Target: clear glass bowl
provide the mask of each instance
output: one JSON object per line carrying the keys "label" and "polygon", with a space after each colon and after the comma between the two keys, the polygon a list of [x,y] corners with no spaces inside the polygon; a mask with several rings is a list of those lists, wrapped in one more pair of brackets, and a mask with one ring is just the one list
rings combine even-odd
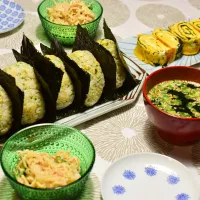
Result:
{"label": "clear glass bowl", "polygon": [[[39,124],[24,129],[11,136],[4,145],[1,154],[1,162],[2,168],[10,183],[18,195],[21,199],[28,200],[61,200],[74,199],[80,194],[83,189],[84,185],[93,166],[95,161],[95,150],[93,145],[89,139],[83,134],[80,131],[73,128],[61,125],[51,124]],[[18,163],[19,161],[18,150],[24,150],[26,149],[33,150],[42,152],[46,152],[52,154],[60,150],[69,150],[72,155],[76,156],[80,159],[81,171],[81,178],[74,182],[66,186],[61,187],[54,189],[42,189],[32,188],[19,183],[16,180],[13,171]]]}
{"label": "clear glass bowl", "polygon": [[[75,40],[77,26],[75,25],[63,25],[54,23],[49,21],[48,18],[47,12],[47,8],[53,7],[54,5],[55,0],[43,0],[38,7],[38,13],[43,27],[47,35],[50,39],[55,38],[62,44],[67,46],[71,46],[74,44]],[[81,25],[84,28],[86,28],[89,34],[92,38],[95,36],[97,29],[103,13],[103,9],[101,5],[98,1],[94,0],[81,0],[87,5],[92,5],[91,8],[92,12],[95,14],[96,18],[95,20],[89,23]],[[62,2],[65,0],[56,0],[56,2]],[[70,0],[66,1],[70,2]]]}

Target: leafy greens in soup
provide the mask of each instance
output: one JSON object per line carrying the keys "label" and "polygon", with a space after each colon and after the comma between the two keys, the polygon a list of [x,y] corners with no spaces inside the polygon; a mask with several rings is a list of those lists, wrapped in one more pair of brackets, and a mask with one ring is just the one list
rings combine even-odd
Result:
{"label": "leafy greens in soup", "polygon": [[169,81],[165,81],[158,84],[151,89],[148,94],[148,98],[150,99],[153,104],[163,111],[171,115],[180,117],[193,118],[200,118],[200,84],[183,80],[171,80]]}

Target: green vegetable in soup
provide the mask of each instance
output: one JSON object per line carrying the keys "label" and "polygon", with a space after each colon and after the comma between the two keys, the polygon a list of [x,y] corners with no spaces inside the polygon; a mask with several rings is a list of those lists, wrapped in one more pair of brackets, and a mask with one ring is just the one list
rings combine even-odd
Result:
{"label": "green vegetable in soup", "polygon": [[171,115],[176,116],[190,118],[200,118],[200,84],[196,83],[197,82],[192,82],[181,80],[172,80],[168,81],[165,81],[158,84],[151,89],[148,94],[148,98],[152,101],[153,104],[163,111]]}

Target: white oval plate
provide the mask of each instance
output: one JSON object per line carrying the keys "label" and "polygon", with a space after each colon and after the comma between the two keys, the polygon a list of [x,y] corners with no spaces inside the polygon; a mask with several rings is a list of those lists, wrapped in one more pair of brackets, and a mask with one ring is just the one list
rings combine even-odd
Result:
{"label": "white oval plate", "polygon": [[169,157],[160,154],[148,153],[140,153],[125,157],[117,161],[110,166],[104,175],[101,184],[102,196],[104,200],[171,200],[199,200],[199,192],[193,179],[190,173],[186,167],[177,161]]}
{"label": "white oval plate", "polygon": [[6,0],[0,0],[0,33],[4,33],[12,30],[16,28],[20,25],[21,25],[24,20],[24,9],[18,4],[14,2]]}

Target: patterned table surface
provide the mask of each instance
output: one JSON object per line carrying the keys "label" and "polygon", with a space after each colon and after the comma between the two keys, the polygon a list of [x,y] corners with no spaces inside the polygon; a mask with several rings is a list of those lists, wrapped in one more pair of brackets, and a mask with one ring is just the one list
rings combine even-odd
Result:
{"label": "patterned table surface", "polygon": [[[81,197],[80,200],[96,200],[101,199],[100,185],[100,181],[104,172],[110,165],[114,161],[123,156],[140,152],[156,152],[170,156],[180,161],[188,167],[191,172],[191,175],[195,177],[200,187],[200,142],[192,146],[184,147],[176,147],[168,144],[161,139],[156,133],[155,129],[148,120],[144,107],[141,94],[136,103],[114,111],[75,127],[81,130],[91,139],[95,146],[97,154],[95,165]],[[153,28],[166,26],[175,22],[191,18],[196,18],[200,17],[200,0],[101,0],[104,10],[104,16],[118,40],[135,35],[142,32],[148,32]],[[14,0],[25,8],[25,22],[19,27],[11,32],[0,35],[0,68],[16,62],[11,52],[11,48],[19,49],[23,32],[36,44],[42,41],[43,43],[48,45],[49,43],[41,26],[39,18],[36,11],[40,0]],[[10,200],[17,199],[1,170],[0,171],[0,200]],[[97,34],[97,38],[102,38],[102,21]]]}

